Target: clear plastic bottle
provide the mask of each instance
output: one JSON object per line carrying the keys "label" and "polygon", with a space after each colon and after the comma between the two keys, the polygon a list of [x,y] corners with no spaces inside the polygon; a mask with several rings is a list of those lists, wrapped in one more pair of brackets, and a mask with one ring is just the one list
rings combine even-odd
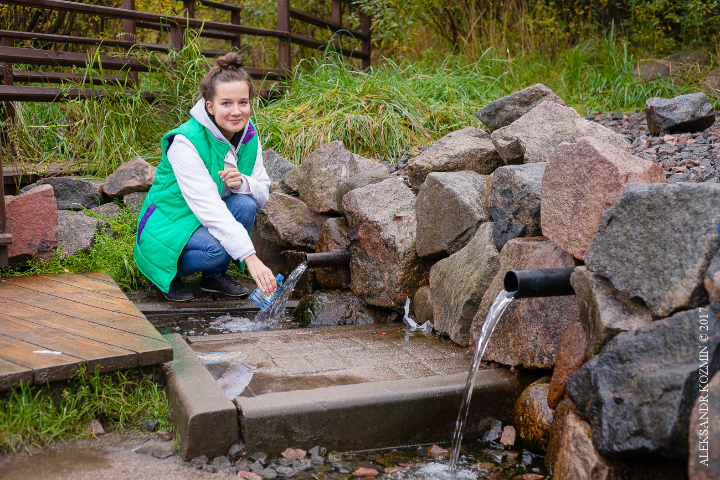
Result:
{"label": "clear plastic bottle", "polygon": [[283,290],[282,286],[282,282],[284,279],[283,275],[279,274],[276,275],[277,289],[273,294],[269,296],[265,295],[260,288],[256,288],[250,295],[249,298],[263,311],[267,309],[271,305],[274,300]]}

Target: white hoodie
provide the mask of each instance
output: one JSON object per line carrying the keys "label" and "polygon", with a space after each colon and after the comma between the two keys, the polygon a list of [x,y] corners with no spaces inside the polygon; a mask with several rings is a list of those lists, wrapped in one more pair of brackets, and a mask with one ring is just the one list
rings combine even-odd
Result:
{"label": "white hoodie", "polygon": [[[256,252],[246,229],[233,216],[221,199],[232,194],[243,194],[250,195],[261,209],[268,200],[270,180],[263,165],[261,145],[259,141],[255,164],[251,176],[242,175],[243,183],[240,189],[232,189],[225,184],[221,195],[217,192],[217,187],[195,147],[184,135],[176,135],[166,155],[175,175],[182,194],[188,206],[204,227],[208,228],[209,233],[218,240],[232,258],[241,261]],[[200,99],[190,111],[191,115],[202,125],[208,129],[216,139],[230,145],[230,149],[224,160],[225,168],[237,168],[237,149],[227,140],[207,114],[204,99]],[[244,138],[249,123],[239,138]]]}

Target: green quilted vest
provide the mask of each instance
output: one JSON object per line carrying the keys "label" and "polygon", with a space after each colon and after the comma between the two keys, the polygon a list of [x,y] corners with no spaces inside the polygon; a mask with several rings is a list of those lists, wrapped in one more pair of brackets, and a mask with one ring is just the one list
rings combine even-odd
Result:
{"label": "green quilted vest", "polygon": [[[137,238],[134,250],[134,258],[137,266],[142,273],[164,292],[168,291],[171,282],[177,274],[177,262],[192,233],[202,224],[192,212],[183,197],[171,166],[167,158],[167,150],[174,135],[181,134],[188,138],[198,151],[220,193],[224,184],[218,173],[224,169],[224,160],[230,148],[228,143],[217,140],[208,129],[193,118],[166,134],[161,141],[162,158],[157,168],[153,184],[144,201],[138,217]],[[258,137],[251,121],[239,147],[237,167],[240,173],[250,176],[255,164],[258,146]]]}

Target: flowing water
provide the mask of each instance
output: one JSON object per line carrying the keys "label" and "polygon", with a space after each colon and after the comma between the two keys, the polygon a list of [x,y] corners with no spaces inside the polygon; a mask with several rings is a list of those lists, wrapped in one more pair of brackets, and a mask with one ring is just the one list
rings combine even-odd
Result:
{"label": "flowing water", "polygon": [[454,472],[456,468],[460,451],[462,436],[462,432],[467,418],[477,370],[480,364],[483,355],[493,331],[496,325],[507,307],[513,299],[515,292],[509,292],[502,290],[496,298],[489,311],[482,329],[468,375],[464,394],[454,432],[450,460],[449,469]]}
{"label": "flowing water", "polygon": [[282,285],[282,291],[275,297],[273,301],[267,309],[258,313],[253,321],[263,323],[274,322],[278,321],[285,310],[285,306],[299,279],[307,268],[307,262],[303,262],[295,268]]}

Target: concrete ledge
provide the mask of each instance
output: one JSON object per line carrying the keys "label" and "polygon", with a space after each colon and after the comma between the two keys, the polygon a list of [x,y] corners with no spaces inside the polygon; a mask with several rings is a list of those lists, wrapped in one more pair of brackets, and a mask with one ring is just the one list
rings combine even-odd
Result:
{"label": "concrete ledge", "polygon": [[[288,447],[308,449],[319,443],[331,450],[345,451],[433,442],[451,441],[465,385],[467,374],[461,374],[338,386],[309,390],[266,394],[251,398],[239,397],[235,399],[239,409],[242,436],[250,451],[261,451],[271,455],[278,453]],[[478,420],[490,417],[510,423],[514,405],[524,388],[540,376],[532,373],[519,379],[514,377],[505,368],[478,371],[465,433],[467,438],[478,437]]]}
{"label": "concrete ledge", "polygon": [[164,365],[167,384],[167,390],[177,437],[180,444],[180,454],[183,459],[188,460],[200,455],[206,455],[210,458],[225,454],[230,446],[238,439],[238,420],[236,407],[228,398],[182,337],[178,334],[164,335],[174,349],[174,360]]}

